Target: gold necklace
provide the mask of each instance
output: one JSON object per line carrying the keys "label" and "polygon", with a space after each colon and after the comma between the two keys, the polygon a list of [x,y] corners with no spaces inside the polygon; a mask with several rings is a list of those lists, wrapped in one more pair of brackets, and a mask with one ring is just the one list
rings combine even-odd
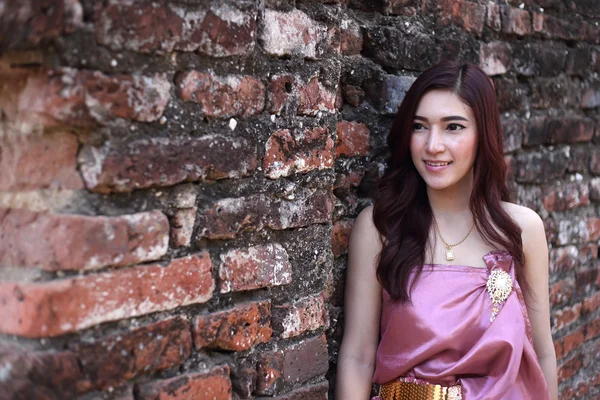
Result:
{"label": "gold necklace", "polygon": [[473,223],[471,227],[465,237],[457,243],[455,244],[450,244],[446,242],[441,233],[438,225],[435,218],[432,214],[433,218],[434,225],[439,236],[445,245],[447,250],[446,251],[446,258],[449,262],[450,261],[454,260],[454,251],[451,249],[465,241],[470,234],[474,227],[475,223],[475,221],[473,221]]}

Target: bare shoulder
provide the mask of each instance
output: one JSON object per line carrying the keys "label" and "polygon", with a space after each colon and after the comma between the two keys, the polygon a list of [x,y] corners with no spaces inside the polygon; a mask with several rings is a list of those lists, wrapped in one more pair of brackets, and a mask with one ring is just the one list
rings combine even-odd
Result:
{"label": "bare shoulder", "polygon": [[534,233],[544,229],[543,222],[540,216],[533,210],[527,207],[509,202],[501,202],[503,208],[520,227],[524,234]]}

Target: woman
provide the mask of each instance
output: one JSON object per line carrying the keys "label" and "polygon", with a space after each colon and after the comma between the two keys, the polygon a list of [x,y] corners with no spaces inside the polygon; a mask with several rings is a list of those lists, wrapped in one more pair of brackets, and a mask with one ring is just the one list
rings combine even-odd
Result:
{"label": "woman", "polygon": [[350,240],[345,300],[345,330],[338,361],[336,397],[343,400],[368,399],[373,382],[381,385],[379,396],[383,399],[509,399],[558,399],[556,359],[550,326],[548,287],[548,249],[542,220],[533,210],[508,202],[501,129],[493,83],[476,65],[444,62],[423,73],[411,86],[399,109],[387,142],[391,154],[373,205],[362,211],[355,221]]}

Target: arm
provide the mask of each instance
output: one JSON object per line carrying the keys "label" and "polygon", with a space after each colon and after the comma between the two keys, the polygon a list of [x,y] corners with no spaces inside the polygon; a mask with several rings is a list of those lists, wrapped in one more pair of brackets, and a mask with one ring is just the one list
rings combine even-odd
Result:
{"label": "arm", "polygon": [[524,290],[524,297],[532,327],[532,334],[535,351],[553,400],[558,400],[557,364],[555,350],[551,332],[548,280],[548,250],[543,223],[540,217],[532,210],[526,209],[521,219],[523,244],[525,256],[525,277],[533,292],[533,296]]}
{"label": "arm", "polygon": [[363,210],[355,221],[350,238],[344,304],[344,333],[339,353],[336,381],[336,399],[353,400],[363,400],[368,399],[370,395],[375,364],[375,357],[379,339],[379,330],[381,306],[381,287],[376,277],[377,257],[381,248],[381,244],[377,230],[373,224],[372,217],[372,206]]}

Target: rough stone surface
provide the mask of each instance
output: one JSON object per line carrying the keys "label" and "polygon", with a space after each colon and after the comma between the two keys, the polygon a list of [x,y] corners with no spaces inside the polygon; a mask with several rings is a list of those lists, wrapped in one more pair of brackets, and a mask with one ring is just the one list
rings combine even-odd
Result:
{"label": "rough stone surface", "polygon": [[292,302],[273,307],[273,320],[274,330],[283,338],[287,338],[300,335],[306,332],[328,326],[329,320],[327,311],[325,307],[324,298],[321,294],[302,298]]}
{"label": "rough stone surface", "polygon": [[138,398],[142,400],[167,400],[200,399],[223,400],[231,400],[232,396],[232,388],[229,375],[230,371],[228,366],[216,367],[206,372],[190,373],[184,374],[168,379],[153,381],[139,385],[138,388]]}

